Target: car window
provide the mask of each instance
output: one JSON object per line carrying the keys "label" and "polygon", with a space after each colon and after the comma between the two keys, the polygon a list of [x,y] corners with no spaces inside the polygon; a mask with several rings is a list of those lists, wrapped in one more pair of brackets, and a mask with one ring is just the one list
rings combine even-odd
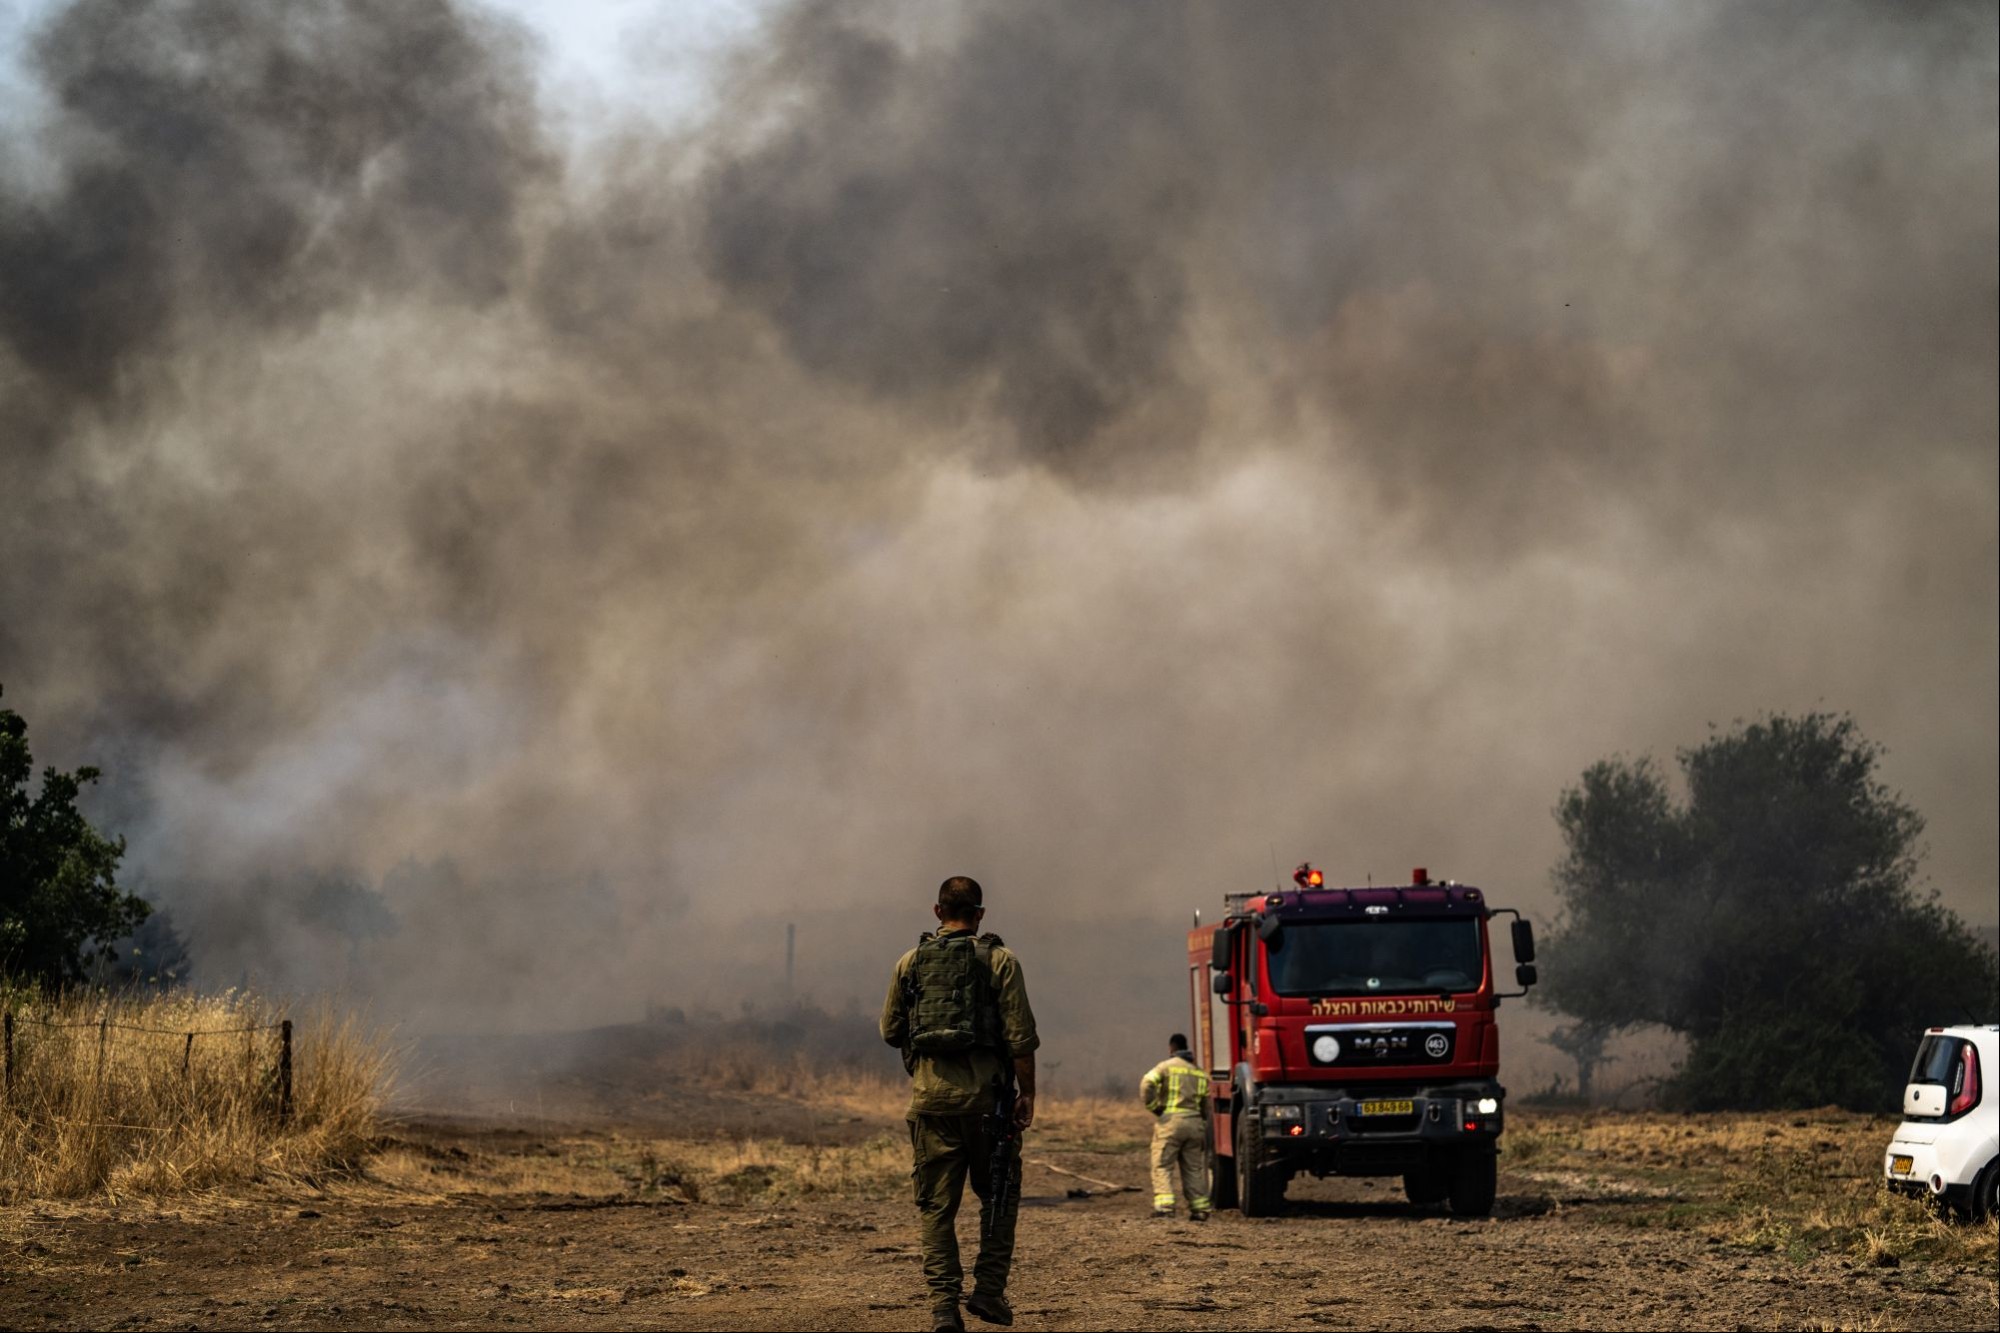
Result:
{"label": "car window", "polygon": [[1960,1039],[1932,1033],[1924,1038],[1913,1063],[1908,1082],[1912,1084],[1931,1084],[1953,1087]]}

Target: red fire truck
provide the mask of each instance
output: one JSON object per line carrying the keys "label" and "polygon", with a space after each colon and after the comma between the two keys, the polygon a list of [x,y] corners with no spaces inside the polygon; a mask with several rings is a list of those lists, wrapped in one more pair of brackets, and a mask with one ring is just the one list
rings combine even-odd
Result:
{"label": "red fire truck", "polygon": [[[1255,1217],[1275,1211],[1293,1175],[1400,1176],[1413,1205],[1448,1204],[1459,1215],[1487,1215],[1494,1202],[1498,1140],[1504,1120],[1495,1011],[1503,999],[1523,995],[1536,980],[1532,927],[1515,909],[1491,909],[1480,888],[1433,880],[1420,867],[1407,887],[1332,888],[1310,864],[1299,867],[1291,890],[1225,895],[1225,917],[1188,933],[1188,962],[1195,1054],[1213,1074],[1214,1202]],[[1498,915],[1511,915],[1517,992],[1497,994],[1487,924]]]}

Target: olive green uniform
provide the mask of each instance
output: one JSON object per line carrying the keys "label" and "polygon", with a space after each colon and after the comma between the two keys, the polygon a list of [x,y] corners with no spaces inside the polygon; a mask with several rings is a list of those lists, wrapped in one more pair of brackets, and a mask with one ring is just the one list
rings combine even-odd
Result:
{"label": "olive green uniform", "polygon": [[1155,1211],[1165,1213],[1174,1210],[1176,1176],[1191,1215],[1205,1214],[1211,1210],[1206,1116],[1210,1076],[1188,1059],[1176,1054],[1155,1067],[1142,1078],[1141,1091],[1144,1105],[1158,1117],[1152,1144],[1152,1176]]}
{"label": "olive green uniform", "polygon": [[998,1008],[999,1045],[933,1056],[908,1050],[911,1016],[904,982],[916,953],[914,949],[898,960],[879,1025],[883,1040],[904,1050],[913,1084],[908,1116],[914,1162],[913,1173],[924,1273],[934,1309],[958,1305],[963,1281],[955,1224],[967,1176],[981,1202],[980,1246],[974,1269],[974,1292],[984,1295],[1004,1295],[1014,1247],[1021,1167],[1018,1136],[1008,1155],[1008,1180],[993,1182],[987,1123],[1011,1060],[1037,1050],[1039,1039],[1019,963],[1007,948],[994,941],[989,954],[992,997]]}

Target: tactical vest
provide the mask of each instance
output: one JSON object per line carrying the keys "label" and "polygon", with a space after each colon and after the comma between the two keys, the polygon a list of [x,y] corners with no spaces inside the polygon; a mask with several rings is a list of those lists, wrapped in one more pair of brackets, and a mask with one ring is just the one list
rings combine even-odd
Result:
{"label": "tactical vest", "polygon": [[997,1048],[1002,1044],[1001,1025],[991,968],[991,949],[1000,942],[997,936],[942,935],[924,934],[906,972],[909,1003],[909,1049],[927,1055],[961,1052],[977,1048]]}

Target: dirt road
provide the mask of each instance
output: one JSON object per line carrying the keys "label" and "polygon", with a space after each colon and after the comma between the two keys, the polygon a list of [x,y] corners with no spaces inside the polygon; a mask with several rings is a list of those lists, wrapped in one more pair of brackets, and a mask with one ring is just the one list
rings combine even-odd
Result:
{"label": "dirt road", "polygon": [[[810,1144],[640,1137],[605,1131],[563,1136],[440,1124],[401,1126],[363,1178],[324,1186],[262,1185],[180,1202],[20,1206],[0,1215],[0,1325],[18,1328],[413,1328],[905,1329],[921,1326],[924,1299],[894,1124],[853,1116],[813,1128]],[[1151,1221],[1141,1193],[1068,1197],[1076,1182],[1039,1166],[1028,1170],[1015,1294],[1019,1328],[1993,1328],[2000,1305],[1986,1234],[1913,1232],[1867,1256],[1845,1241],[1814,1248],[1810,1216],[1781,1244],[1756,1229],[1777,1224],[1688,1182],[1687,1173],[1718,1151],[1707,1131],[1678,1159],[1647,1145],[1672,1130],[1650,1121],[1605,1139],[1595,1128],[1516,1122],[1517,1158],[1503,1171],[1497,1216],[1478,1222],[1410,1211],[1395,1182],[1304,1182],[1286,1216],[1254,1222],[1226,1213],[1204,1227]],[[1129,1125],[1077,1122],[1040,1136],[1029,1155],[1119,1183],[1141,1184],[1142,1161]],[[1872,1153],[1874,1126],[1852,1117],[1841,1123],[1736,1123],[1743,1144],[1791,1144],[1841,1177]]]}

